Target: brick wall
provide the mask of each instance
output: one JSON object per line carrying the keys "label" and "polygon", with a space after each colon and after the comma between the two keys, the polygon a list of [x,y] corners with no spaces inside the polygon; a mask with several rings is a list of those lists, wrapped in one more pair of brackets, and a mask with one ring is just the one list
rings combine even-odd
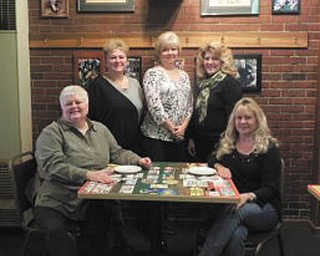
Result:
{"label": "brick wall", "polygon": [[[69,0],[69,17],[65,19],[41,19],[39,15],[39,0],[29,0],[30,17],[30,40],[55,36],[70,38],[82,35],[98,35],[102,37],[130,33],[152,32],[156,35],[165,30],[172,30],[177,32],[200,31],[212,32],[237,31],[247,32],[286,31],[292,32],[308,31],[308,49],[288,49],[233,49],[235,54],[240,53],[262,53],[262,92],[258,94],[250,94],[261,104],[267,115],[273,133],[279,139],[281,146],[281,152],[286,164],[285,203],[285,213],[288,218],[307,218],[310,214],[310,197],[306,191],[306,184],[313,182],[313,154],[315,138],[317,90],[318,84],[320,25],[320,0],[307,0],[301,1],[301,10],[299,15],[271,15],[271,1],[260,1],[260,16],[208,17],[200,17],[199,1],[189,0],[144,0],[136,0],[135,13],[77,13],[75,5],[77,1]],[[33,131],[35,140],[42,128],[60,115],[60,111],[57,97],[62,87],[73,82],[73,52],[79,49],[41,49],[31,48],[31,60]],[[152,49],[132,49],[130,55],[143,56],[143,72],[152,65]],[[193,80],[194,68],[193,64],[196,49],[183,49],[186,70]]]}

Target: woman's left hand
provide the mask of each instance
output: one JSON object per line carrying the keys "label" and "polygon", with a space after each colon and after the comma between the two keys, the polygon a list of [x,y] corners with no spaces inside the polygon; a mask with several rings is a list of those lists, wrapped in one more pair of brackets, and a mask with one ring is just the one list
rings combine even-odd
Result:
{"label": "woman's left hand", "polygon": [[146,169],[150,169],[150,167],[152,163],[151,159],[148,157],[143,157],[145,158],[140,158],[138,161],[138,165],[139,165],[144,168]]}
{"label": "woman's left hand", "polygon": [[240,195],[240,201],[237,205],[237,209],[241,208],[243,205],[249,201],[251,201],[252,197],[250,193],[243,193],[241,194]]}
{"label": "woman's left hand", "polygon": [[178,125],[180,126],[175,126],[173,132],[173,136],[177,139],[179,140],[184,138],[185,128],[183,125]]}

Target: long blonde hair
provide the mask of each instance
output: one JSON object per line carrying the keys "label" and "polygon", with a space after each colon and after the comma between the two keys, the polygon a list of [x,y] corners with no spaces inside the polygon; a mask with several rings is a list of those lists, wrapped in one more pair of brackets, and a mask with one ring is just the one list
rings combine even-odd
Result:
{"label": "long blonde hair", "polygon": [[205,53],[208,52],[212,53],[215,56],[222,62],[221,70],[225,73],[230,75],[234,77],[236,77],[237,73],[237,70],[234,65],[234,61],[232,51],[221,43],[220,42],[210,41],[198,50],[198,52],[196,60],[196,74],[198,78],[206,78],[206,72],[203,64]]}
{"label": "long blonde hair", "polygon": [[235,120],[238,113],[244,109],[253,113],[254,113],[257,123],[257,128],[254,132],[252,136],[255,144],[255,153],[266,153],[271,142],[272,144],[278,145],[277,139],[273,137],[270,130],[268,126],[266,115],[262,109],[255,100],[249,97],[246,97],[239,100],[235,105],[229,119],[226,131],[222,136],[218,148],[216,152],[217,159],[221,159],[223,155],[231,153],[235,148],[236,142],[239,136],[238,132],[235,125]]}

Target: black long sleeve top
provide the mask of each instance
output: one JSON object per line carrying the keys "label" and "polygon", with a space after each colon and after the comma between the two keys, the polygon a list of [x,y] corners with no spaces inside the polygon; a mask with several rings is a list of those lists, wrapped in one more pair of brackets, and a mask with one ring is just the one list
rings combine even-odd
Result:
{"label": "black long sleeve top", "polygon": [[89,112],[88,116],[93,120],[101,122],[108,127],[116,139],[119,145],[120,145],[124,148],[132,150],[137,153],[140,153],[138,148],[140,135],[140,123],[138,110],[132,102],[105,79],[99,75],[90,85],[88,89],[89,101]]}
{"label": "black long sleeve top", "polygon": [[277,146],[271,143],[267,152],[260,154],[253,153],[246,155],[240,154],[236,149],[229,154],[223,156],[221,160],[217,160],[214,154],[212,155],[208,162],[209,166],[213,167],[215,163],[219,163],[228,168],[229,168],[232,174],[232,179],[240,193],[252,192],[256,194],[258,204],[263,205],[266,203],[272,204],[279,214],[280,212],[281,203],[280,190],[281,160],[279,150]]}
{"label": "black long sleeve top", "polygon": [[[199,124],[199,115],[195,108],[187,131],[187,138],[204,137],[219,137],[221,133],[225,131],[229,116],[236,102],[241,99],[242,95],[241,87],[239,83],[236,79],[229,75],[227,75],[217,86],[212,89],[209,96],[208,103],[207,114],[203,122],[204,123]],[[197,102],[197,97],[200,91],[199,87],[196,84],[194,94],[194,102]]]}

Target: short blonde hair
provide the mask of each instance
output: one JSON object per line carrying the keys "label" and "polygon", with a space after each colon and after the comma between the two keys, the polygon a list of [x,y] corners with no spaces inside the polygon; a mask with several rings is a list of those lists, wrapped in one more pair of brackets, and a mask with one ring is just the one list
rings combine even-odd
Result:
{"label": "short blonde hair", "polygon": [[82,87],[78,85],[69,85],[65,87],[64,87],[61,92],[59,98],[61,108],[62,107],[63,107],[65,103],[65,99],[70,96],[76,95],[80,97],[85,103],[87,103],[89,102],[88,98],[88,94],[86,90]]}
{"label": "short blonde hair", "polygon": [[204,57],[206,52],[210,52],[222,62],[222,65],[221,70],[225,73],[230,75],[234,77],[236,77],[237,73],[237,70],[234,65],[234,61],[232,51],[221,43],[219,42],[211,41],[207,43],[203,46],[204,47],[199,48],[196,60],[196,74],[198,78],[205,78],[206,76],[206,72],[203,65]]}
{"label": "short blonde hair", "polygon": [[166,31],[159,35],[159,36],[155,45],[155,61],[159,62],[160,58],[161,51],[165,48],[169,46],[174,46],[178,48],[179,55],[181,51],[180,40],[177,34],[171,31]]}
{"label": "short blonde hair", "polygon": [[110,39],[110,41],[104,46],[104,50],[106,58],[107,58],[109,54],[113,51],[117,49],[122,51],[127,55],[128,51],[129,53],[129,48],[127,44],[121,39],[117,38],[112,38],[114,39]]}

